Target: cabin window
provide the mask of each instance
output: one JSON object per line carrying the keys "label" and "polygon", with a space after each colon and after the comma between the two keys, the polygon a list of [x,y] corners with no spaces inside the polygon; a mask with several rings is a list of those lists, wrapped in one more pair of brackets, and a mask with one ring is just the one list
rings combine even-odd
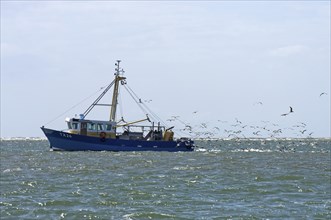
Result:
{"label": "cabin window", "polygon": [[107,124],[106,126],[106,130],[109,131],[112,129],[112,125],[111,124]]}
{"label": "cabin window", "polygon": [[68,129],[72,129],[72,127],[70,122],[67,122]]}
{"label": "cabin window", "polygon": [[98,130],[103,131],[104,129],[104,128],[103,124],[98,124]]}
{"label": "cabin window", "polygon": [[77,130],[78,130],[78,123],[72,123],[72,129]]}
{"label": "cabin window", "polygon": [[96,130],[96,124],[92,123],[88,123],[88,130],[93,130],[91,131]]}

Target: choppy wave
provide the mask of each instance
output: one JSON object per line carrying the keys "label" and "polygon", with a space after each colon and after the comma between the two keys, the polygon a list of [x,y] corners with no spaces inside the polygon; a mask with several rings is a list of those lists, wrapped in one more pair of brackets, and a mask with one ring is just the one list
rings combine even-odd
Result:
{"label": "choppy wave", "polygon": [[47,140],[47,138],[43,137],[2,137],[1,136],[0,141],[36,141]]}
{"label": "choppy wave", "polygon": [[50,152],[48,142],[43,140],[12,139],[1,142],[0,167],[1,183],[0,206],[0,216],[4,219],[203,219],[263,219],[267,216],[271,219],[331,219],[330,163],[330,140],[307,139],[303,140],[215,140],[211,141],[199,140],[195,142],[199,146],[195,152],[81,152]]}
{"label": "choppy wave", "polygon": [[122,217],[127,220],[140,219],[173,219],[177,217],[174,215],[165,214],[161,213],[151,212],[139,212],[137,213],[127,214]]}
{"label": "choppy wave", "polygon": [[197,147],[196,147],[195,151],[200,152],[260,152],[262,153],[279,152],[331,152],[331,139],[326,138],[324,139],[292,139],[289,138],[285,139],[240,139],[230,140],[226,139],[210,140],[200,140],[195,142]]}

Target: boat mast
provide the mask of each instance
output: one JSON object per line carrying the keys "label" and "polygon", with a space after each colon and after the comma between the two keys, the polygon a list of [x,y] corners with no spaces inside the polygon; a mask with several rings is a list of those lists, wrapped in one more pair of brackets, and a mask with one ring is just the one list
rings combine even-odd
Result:
{"label": "boat mast", "polygon": [[125,77],[120,76],[120,73],[124,73],[123,69],[120,69],[120,65],[121,60],[117,60],[117,63],[115,63],[116,68],[115,69],[115,81],[113,94],[111,107],[110,116],[110,121],[115,121],[116,119],[116,112],[118,96],[119,82],[126,79]]}

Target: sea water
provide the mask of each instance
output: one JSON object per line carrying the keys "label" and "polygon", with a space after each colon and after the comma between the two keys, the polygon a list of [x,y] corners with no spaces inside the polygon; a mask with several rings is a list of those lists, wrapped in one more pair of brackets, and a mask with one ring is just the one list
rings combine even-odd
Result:
{"label": "sea water", "polygon": [[1,169],[0,196],[1,219],[202,219],[331,219],[331,139],[262,140],[225,140],[197,141],[198,148],[193,152],[180,152],[176,153],[162,152],[51,152],[47,140],[29,139],[17,139],[1,140]]}

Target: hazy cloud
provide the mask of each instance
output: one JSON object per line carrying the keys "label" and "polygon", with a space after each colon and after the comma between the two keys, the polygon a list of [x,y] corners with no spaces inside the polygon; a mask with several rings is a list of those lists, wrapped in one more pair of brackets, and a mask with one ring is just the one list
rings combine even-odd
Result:
{"label": "hazy cloud", "polygon": [[285,46],[274,49],[270,51],[270,55],[284,57],[286,57],[299,54],[305,52],[308,48],[306,46],[300,45],[288,45],[290,46]]}
{"label": "hazy cloud", "polygon": [[[328,102],[315,103],[314,94],[320,94],[322,90],[330,95],[330,2],[312,1],[287,2],[283,1],[237,1],[233,2],[225,1],[123,1],[1,1],[1,127],[3,136],[40,136],[39,126],[64,110],[74,102],[84,97],[112,79],[115,59],[122,59],[129,83],[146,99],[153,99],[152,108],[161,116],[172,113],[184,115],[197,108],[206,121],[215,117],[229,122],[236,117],[243,119],[266,119],[277,122],[280,111],[292,104],[296,106],[295,120],[301,121],[308,120],[315,125],[315,134],[327,135],[330,109]],[[30,120],[26,120],[27,125],[18,128],[12,119],[21,114],[23,100],[25,108],[30,110]],[[258,114],[248,107],[258,100],[266,103]],[[61,119],[57,125],[64,126]]]}

